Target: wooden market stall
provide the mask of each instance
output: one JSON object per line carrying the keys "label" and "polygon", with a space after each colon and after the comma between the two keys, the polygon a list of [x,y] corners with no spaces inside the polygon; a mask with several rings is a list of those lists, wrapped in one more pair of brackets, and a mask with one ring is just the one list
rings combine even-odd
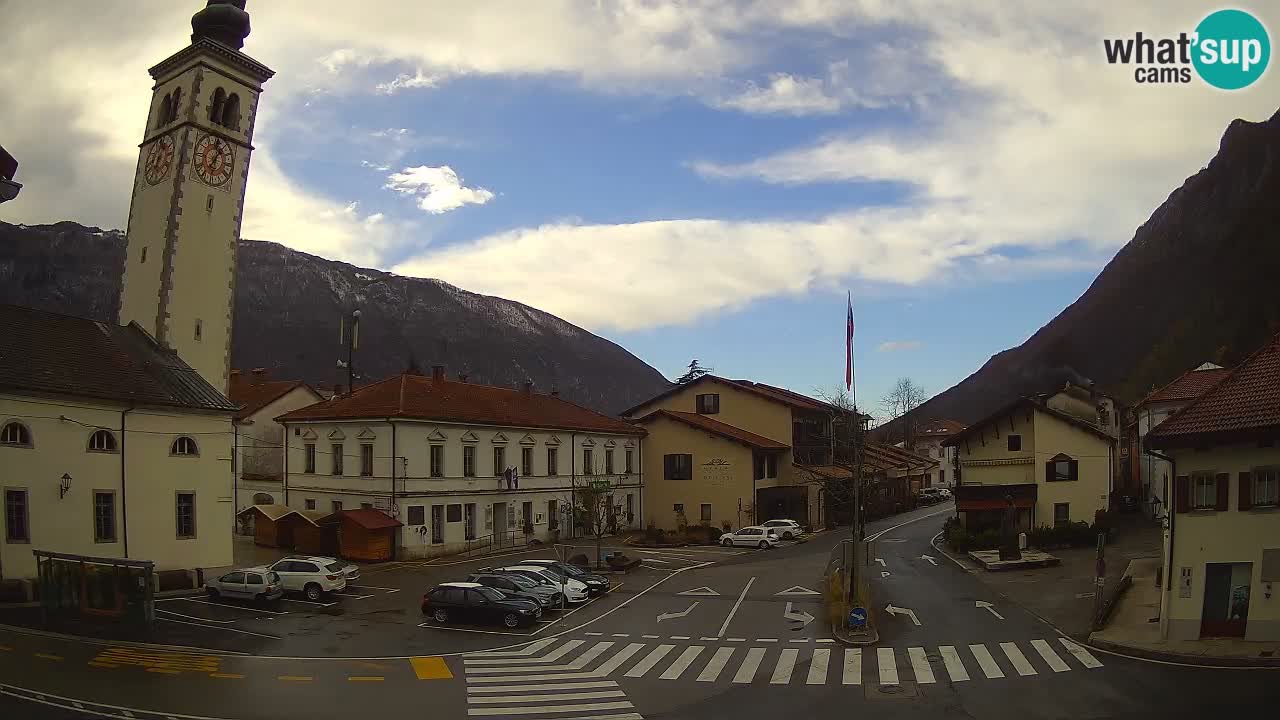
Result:
{"label": "wooden market stall", "polygon": [[376,562],[392,560],[396,529],[403,523],[377,509],[351,509],[333,513],[319,520],[319,526],[337,526],[337,544],[339,556],[349,560]]}
{"label": "wooden market stall", "polygon": [[332,514],[321,511],[307,510],[294,510],[292,513],[280,519],[277,523],[287,527],[287,533],[292,542],[288,547],[298,553],[311,555],[330,556],[338,552],[338,525],[334,523],[323,524],[320,522]]}
{"label": "wooden market stall", "polygon": [[255,544],[268,547],[291,547],[293,543],[292,534],[292,525],[287,519],[294,511],[286,505],[278,504],[254,505],[238,513],[244,523],[252,523]]}

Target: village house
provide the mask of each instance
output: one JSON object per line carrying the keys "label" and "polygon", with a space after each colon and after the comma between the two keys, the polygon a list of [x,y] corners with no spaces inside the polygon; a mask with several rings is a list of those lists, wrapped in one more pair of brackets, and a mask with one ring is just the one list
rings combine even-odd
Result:
{"label": "village house", "polygon": [[923,486],[928,487],[932,486],[949,488],[953,486],[955,481],[955,469],[956,447],[943,444],[945,440],[965,429],[965,425],[957,421],[948,419],[934,419],[923,424],[917,431],[914,438],[914,450],[916,454],[923,455],[934,460],[939,464],[935,474],[926,474]]}
{"label": "village house", "polygon": [[1146,437],[1146,449],[1167,462],[1174,478],[1173,509],[1166,521],[1160,632],[1165,639],[1182,640],[1212,637],[1239,637],[1249,640],[1280,640],[1280,508],[1280,338],[1279,334],[1200,396],[1156,426]]}
{"label": "village house", "polygon": [[1022,398],[947,438],[942,445],[957,448],[958,474],[954,490],[958,515],[970,532],[998,526],[1010,500],[1017,510],[1019,528],[1025,530],[1043,526],[1095,521],[1097,511],[1108,510],[1114,470],[1115,437],[1099,426],[1098,406],[1080,388],[1069,385],[1063,390],[1045,397]]}
{"label": "village house", "polygon": [[[236,514],[253,505],[271,505],[282,500],[282,483],[284,428],[275,421],[276,417],[292,410],[311,405],[324,399],[316,390],[303,381],[270,380],[266,369],[256,368],[248,373],[238,370],[231,370],[229,398],[238,408],[235,415],[234,436],[235,459],[233,492]],[[252,528],[246,527],[244,532],[253,533]]]}
{"label": "village house", "polygon": [[445,555],[481,545],[510,545],[586,534],[572,511],[587,489],[610,496],[610,527],[622,530],[638,526],[643,510],[642,459],[644,430],[561,399],[557,394],[537,393],[528,382],[522,389],[508,389],[446,379],[443,366],[435,366],[430,376],[402,374],[279,416],[287,440],[282,503],[295,510],[325,512],[356,509],[377,510],[404,525],[395,530],[394,555],[399,559]]}

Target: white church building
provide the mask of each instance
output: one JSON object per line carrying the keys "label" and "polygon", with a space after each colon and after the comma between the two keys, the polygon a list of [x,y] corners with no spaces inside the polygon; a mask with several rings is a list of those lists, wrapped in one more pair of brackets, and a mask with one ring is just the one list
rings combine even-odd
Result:
{"label": "white church building", "polygon": [[36,572],[34,550],[153,561],[157,570],[226,566],[232,563],[233,492],[232,467],[235,404],[227,399],[236,257],[259,93],[273,72],[241,51],[250,23],[242,2],[212,2],[192,18],[192,43],[150,69],[154,84],[141,141],[132,195],[118,324],[12,306],[0,306],[0,487],[4,501],[3,533],[0,537],[0,580],[31,578]]}

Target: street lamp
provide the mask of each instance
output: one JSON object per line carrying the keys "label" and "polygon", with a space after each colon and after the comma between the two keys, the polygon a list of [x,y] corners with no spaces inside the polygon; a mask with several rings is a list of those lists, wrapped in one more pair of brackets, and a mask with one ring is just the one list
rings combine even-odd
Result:
{"label": "street lamp", "polygon": [[70,490],[72,478],[68,473],[64,473],[61,477],[60,482],[60,499],[64,498],[68,491]]}
{"label": "street lamp", "polygon": [[346,367],[348,376],[347,390],[350,395],[354,390],[353,381],[354,383],[353,353],[358,347],[359,323],[362,312],[358,309],[354,309],[350,317],[350,333],[346,332],[347,322],[345,318],[340,322],[340,344],[346,343],[347,353],[347,359],[344,366],[343,360],[339,359],[337,364],[339,369]]}

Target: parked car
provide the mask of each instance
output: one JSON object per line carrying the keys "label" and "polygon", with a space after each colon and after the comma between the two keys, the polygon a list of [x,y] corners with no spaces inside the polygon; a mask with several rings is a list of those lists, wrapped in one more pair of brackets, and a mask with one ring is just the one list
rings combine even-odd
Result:
{"label": "parked car", "polygon": [[562,597],[561,593],[555,588],[535,581],[525,576],[514,573],[501,573],[479,572],[468,575],[467,582],[475,583],[496,589],[509,597],[517,597],[535,600],[543,608],[556,607],[561,605]]}
{"label": "parked car", "polygon": [[308,557],[303,559],[285,558],[265,567],[252,568],[261,571],[274,571],[281,579],[284,590],[303,593],[308,599],[314,602],[322,599],[325,593],[337,592],[346,588],[347,583],[341,562],[336,561],[325,563],[323,558]]}
{"label": "parked car", "polygon": [[530,625],[541,617],[542,611],[537,602],[524,598],[508,597],[498,590],[477,583],[461,582],[451,582],[438,585],[423,596],[421,608],[423,614],[432,617],[437,623],[459,622],[481,624],[500,624],[508,628],[515,628]]}
{"label": "parked car", "polygon": [[917,503],[925,505],[932,505],[943,501],[944,499],[940,493],[939,489],[931,487],[920,489],[917,499]]}
{"label": "parked car", "polygon": [[224,597],[274,601],[283,596],[284,591],[280,577],[277,573],[257,568],[234,570],[219,577],[206,582],[206,591],[210,598]]}
{"label": "parked car", "polygon": [[938,488],[938,492],[944,501],[950,500],[954,497],[951,489],[944,487]]}
{"label": "parked car", "polygon": [[579,603],[587,600],[589,593],[585,584],[577,580],[559,575],[544,566],[534,565],[519,565],[492,569],[491,572],[519,574],[557,589],[563,589],[567,602],[572,603]]}
{"label": "parked car", "polygon": [[356,565],[333,557],[321,556],[288,555],[285,559],[306,560],[319,562],[327,567],[335,563],[342,565],[342,572],[349,586],[360,579],[360,568]]}
{"label": "parked car", "polygon": [[779,542],[777,535],[770,529],[760,526],[748,526],[733,532],[723,534],[720,538],[720,544],[724,546],[740,546],[757,547],[761,549],[776,547]]}
{"label": "parked car", "polygon": [[572,564],[553,560],[524,560],[521,564],[544,566],[556,572],[585,584],[590,595],[601,595],[608,591],[611,583],[607,577],[589,572]]}
{"label": "parked car", "polygon": [[804,533],[804,528],[797,522],[793,520],[783,519],[776,519],[764,522],[761,526],[771,530],[783,540],[790,540]]}

